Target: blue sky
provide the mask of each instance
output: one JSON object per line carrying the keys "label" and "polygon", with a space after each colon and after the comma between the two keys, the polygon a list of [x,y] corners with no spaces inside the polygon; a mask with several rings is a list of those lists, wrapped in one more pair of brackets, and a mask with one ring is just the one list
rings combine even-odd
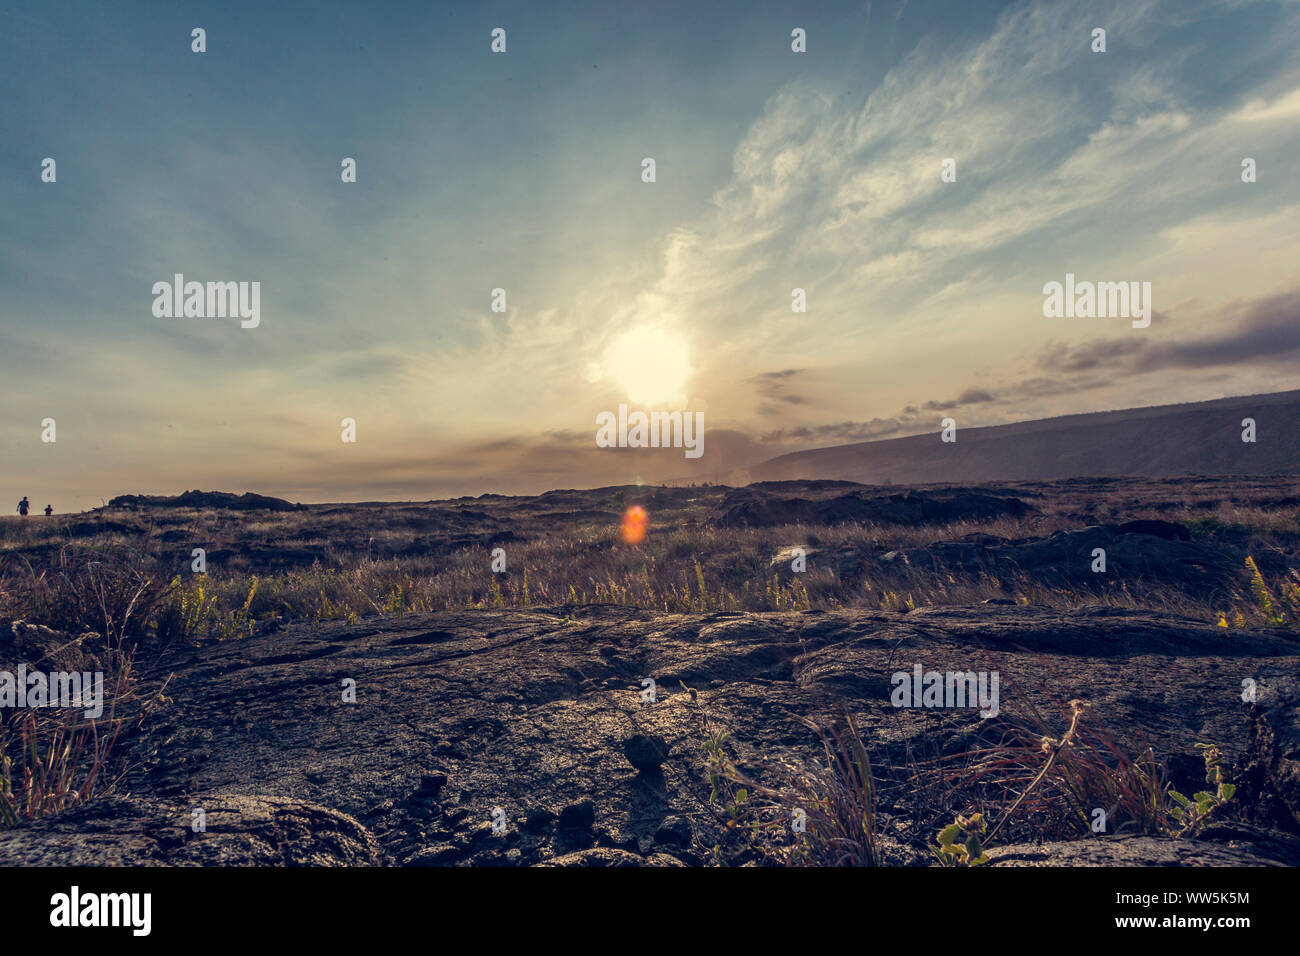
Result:
{"label": "blue sky", "polygon": [[[936,430],[943,415],[968,425],[1300,387],[1300,63],[1298,3],[913,3],[568,5],[508,4],[331,5],[15,3],[0,11],[0,404],[2,484],[68,511],[126,491],[255,490],[306,501],[518,492],[724,472],[797,448]],[[637,397],[631,377],[664,385],[647,405],[706,411],[705,456],[596,449],[595,415]],[[1117,319],[1044,319],[1042,285],[1070,273],[1102,281],[1152,281],[1155,320],[1144,330]],[[151,285],[179,271],[189,279],[261,282],[262,322],[155,318]],[[357,444],[339,441],[341,418],[357,419]],[[358,182],[340,182],[341,158],[357,159]],[[490,30],[507,29],[507,52],[490,53]],[[808,312],[791,313],[791,288],[807,290]],[[207,53],[190,52],[190,30],[207,30]],[[43,418],[57,419],[58,442],[40,442]],[[1257,160],[1258,182],[1241,183],[1242,158]],[[1107,29],[1107,52],[1089,50],[1092,28]],[[807,53],[790,51],[792,28],[807,30]],[[57,160],[57,183],[40,182],[45,156]],[[955,158],[957,182],[940,182],[940,161]],[[488,309],[495,287],[507,290],[506,314]],[[656,159],[657,182],[641,182],[642,158]]]}

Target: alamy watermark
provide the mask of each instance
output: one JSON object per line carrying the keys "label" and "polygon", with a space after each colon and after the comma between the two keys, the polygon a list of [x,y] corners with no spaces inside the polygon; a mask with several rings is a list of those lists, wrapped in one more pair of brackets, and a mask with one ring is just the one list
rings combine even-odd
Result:
{"label": "alamy watermark", "polygon": [[952,672],[924,671],[921,663],[916,663],[912,672],[898,671],[891,676],[891,683],[894,687],[889,701],[896,708],[962,708],[979,706],[982,718],[996,717],[999,712],[999,672]]}
{"label": "alamy watermark", "polygon": [[260,281],[223,281],[202,283],[197,281],[185,282],[183,274],[177,272],[170,283],[166,280],[153,283],[152,293],[155,297],[152,308],[153,316],[160,318],[219,318],[234,317],[241,318],[241,328],[257,328],[260,323]]}
{"label": "alamy watermark", "polygon": [[100,927],[129,927],[135,937],[150,936],[151,924],[152,894],[147,892],[117,893],[104,893],[82,892],[79,886],[73,885],[68,893],[56,893],[51,898],[50,925],[57,928]]}
{"label": "alamy watermark", "polygon": [[1050,318],[1129,318],[1133,328],[1147,328],[1151,321],[1151,281],[1108,282],[1076,281],[1074,273],[1066,273],[1065,284],[1051,280],[1043,286],[1043,316]]}
{"label": "alamy watermark", "polygon": [[606,411],[596,414],[596,445],[601,448],[619,447],[642,448],[657,448],[664,447],[683,448],[685,457],[692,460],[701,457],[704,451],[704,412],[654,412],[634,411],[629,413],[627,404],[619,404],[617,414]]}
{"label": "alamy watermark", "polygon": [[104,711],[103,672],[28,671],[25,664],[19,664],[16,672],[0,671],[0,708],[36,708],[40,707],[83,708],[86,718],[97,719]]}

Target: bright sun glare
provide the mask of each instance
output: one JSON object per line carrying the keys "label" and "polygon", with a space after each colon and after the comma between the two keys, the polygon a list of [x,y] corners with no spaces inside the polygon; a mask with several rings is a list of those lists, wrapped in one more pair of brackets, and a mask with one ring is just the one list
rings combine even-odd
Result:
{"label": "bright sun glare", "polygon": [[658,327],[644,326],[625,333],[613,343],[607,357],[606,365],[610,373],[626,391],[630,402],[642,404],[685,400],[685,385],[690,371],[688,345],[681,335]]}

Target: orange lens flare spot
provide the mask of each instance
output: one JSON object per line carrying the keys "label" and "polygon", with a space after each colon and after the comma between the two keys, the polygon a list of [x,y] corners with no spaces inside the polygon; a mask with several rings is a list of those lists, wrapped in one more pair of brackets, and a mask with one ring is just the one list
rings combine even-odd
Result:
{"label": "orange lens flare spot", "polygon": [[648,525],[648,515],[644,508],[638,505],[628,509],[622,520],[622,540],[629,545],[635,545],[644,540]]}

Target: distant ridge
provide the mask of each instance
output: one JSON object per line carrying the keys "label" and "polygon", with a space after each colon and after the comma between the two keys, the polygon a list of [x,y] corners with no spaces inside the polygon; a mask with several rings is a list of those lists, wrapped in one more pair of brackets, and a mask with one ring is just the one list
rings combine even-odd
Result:
{"label": "distant ridge", "polygon": [[122,495],[112,498],[108,503],[108,508],[199,508],[243,511],[263,509],[277,511],[301,510],[303,506],[278,498],[247,492],[242,495],[224,492],[206,492],[194,490],[175,496],[141,495]]}
{"label": "distant ridge", "polygon": [[[1300,474],[1300,390],[1199,402],[1080,414],[996,426],[961,428],[959,419],[956,443],[942,443],[938,427],[930,434],[836,446],[783,455],[746,470],[747,480],[838,479],[874,484],[1014,480],[1051,480],[1071,477]],[[1242,418],[1256,421],[1256,443],[1242,442]]]}

